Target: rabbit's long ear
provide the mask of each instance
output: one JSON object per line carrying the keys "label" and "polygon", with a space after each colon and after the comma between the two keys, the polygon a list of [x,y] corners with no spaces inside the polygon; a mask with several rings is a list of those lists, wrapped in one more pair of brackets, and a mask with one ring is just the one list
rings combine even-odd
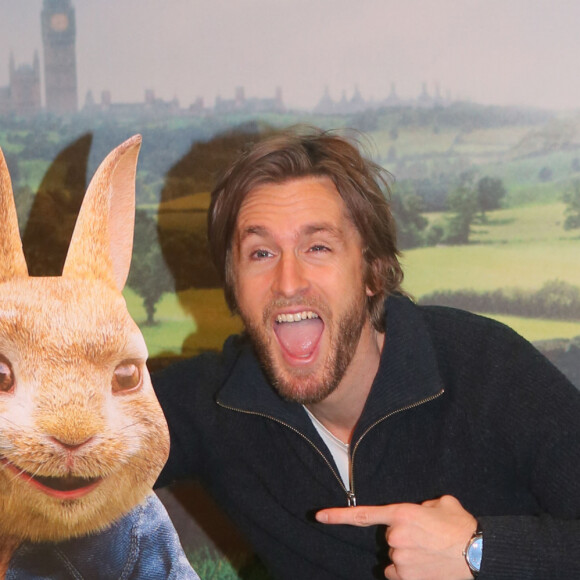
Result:
{"label": "rabbit's long ear", "polygon": [[11,181],[3,153],[0,148],[0,222],[1,226],[0,243],[0,283],[15,277],[27,277],[28,273],[20,237]]}
{"label": "rabbit's long ear", "polygon": [[111,152],[101,164],[90,183],[79,213],[63,269],[63,276],[78,278],[98,279],[110,283],[120,290],[124,287],[129,271],[132,251],[135,214],[135,182],[137,159],[141,143],[141,135],[136,135],[123,143]]}

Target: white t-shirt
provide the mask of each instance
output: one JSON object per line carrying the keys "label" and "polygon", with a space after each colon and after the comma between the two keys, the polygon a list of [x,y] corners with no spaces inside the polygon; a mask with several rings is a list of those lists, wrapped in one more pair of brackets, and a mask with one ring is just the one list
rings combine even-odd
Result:
{"label": "white t-shirt", "polygon": [[305,406],[304,408],[313,424],[332,455],[346,489],[350,491],[349,468],[349,444],[343,442],[329,431]]}

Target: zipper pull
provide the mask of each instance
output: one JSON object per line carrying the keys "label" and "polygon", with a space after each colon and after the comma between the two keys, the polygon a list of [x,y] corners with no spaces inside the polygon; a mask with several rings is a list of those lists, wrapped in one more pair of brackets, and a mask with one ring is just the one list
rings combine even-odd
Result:
{"label": "zipper pull", "polygon": [[347,503],[348,507],[356,507],[357,504],[356,499],[356,495],[351,490],[347,491]]}

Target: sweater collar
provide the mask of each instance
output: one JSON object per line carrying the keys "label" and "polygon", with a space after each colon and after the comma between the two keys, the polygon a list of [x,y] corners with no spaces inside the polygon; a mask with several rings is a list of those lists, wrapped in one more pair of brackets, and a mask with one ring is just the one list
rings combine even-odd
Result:
{"label": "sweater collar", "polygon": [[[443,388],[431,339],[420,308],[404,296],[396,295],[387,298],[385,311],[387,331],[378,371],[354,435],[353,441],[376,422],[389,415],[437,395]],[[229,374],[217,395],[217,400],[221,405],[249,413],[267,416],[283,422],[303,432],[311,429],[311,423],[301,405],[283,400],[270,385],[248,340],[237,337],[226,342],[224,353],[231,362]]]}

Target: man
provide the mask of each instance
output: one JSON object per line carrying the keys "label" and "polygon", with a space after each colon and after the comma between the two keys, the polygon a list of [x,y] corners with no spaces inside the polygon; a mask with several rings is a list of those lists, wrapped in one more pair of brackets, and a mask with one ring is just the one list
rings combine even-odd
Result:
{"label": "man", "polygon": [[419,578],[423,579],[580,578],[580,393],[524,339],[496,322],[454,309],[417,306],[403,294],[393,218],[383,192],[382,169],[361,157],[356,147],[340,137],[314,131],[308,134],[290,133],[263,141],[235,162],[215,188],[209,212],[209,238],[213,257],[224,278],[226,302],[244,320],[245,335],[228,339],[221,354],[209,354],[172,366],[153,380],[171,431],[171,454],[158,484],[198,476],[238,525],[276,578],[310,579]]}

